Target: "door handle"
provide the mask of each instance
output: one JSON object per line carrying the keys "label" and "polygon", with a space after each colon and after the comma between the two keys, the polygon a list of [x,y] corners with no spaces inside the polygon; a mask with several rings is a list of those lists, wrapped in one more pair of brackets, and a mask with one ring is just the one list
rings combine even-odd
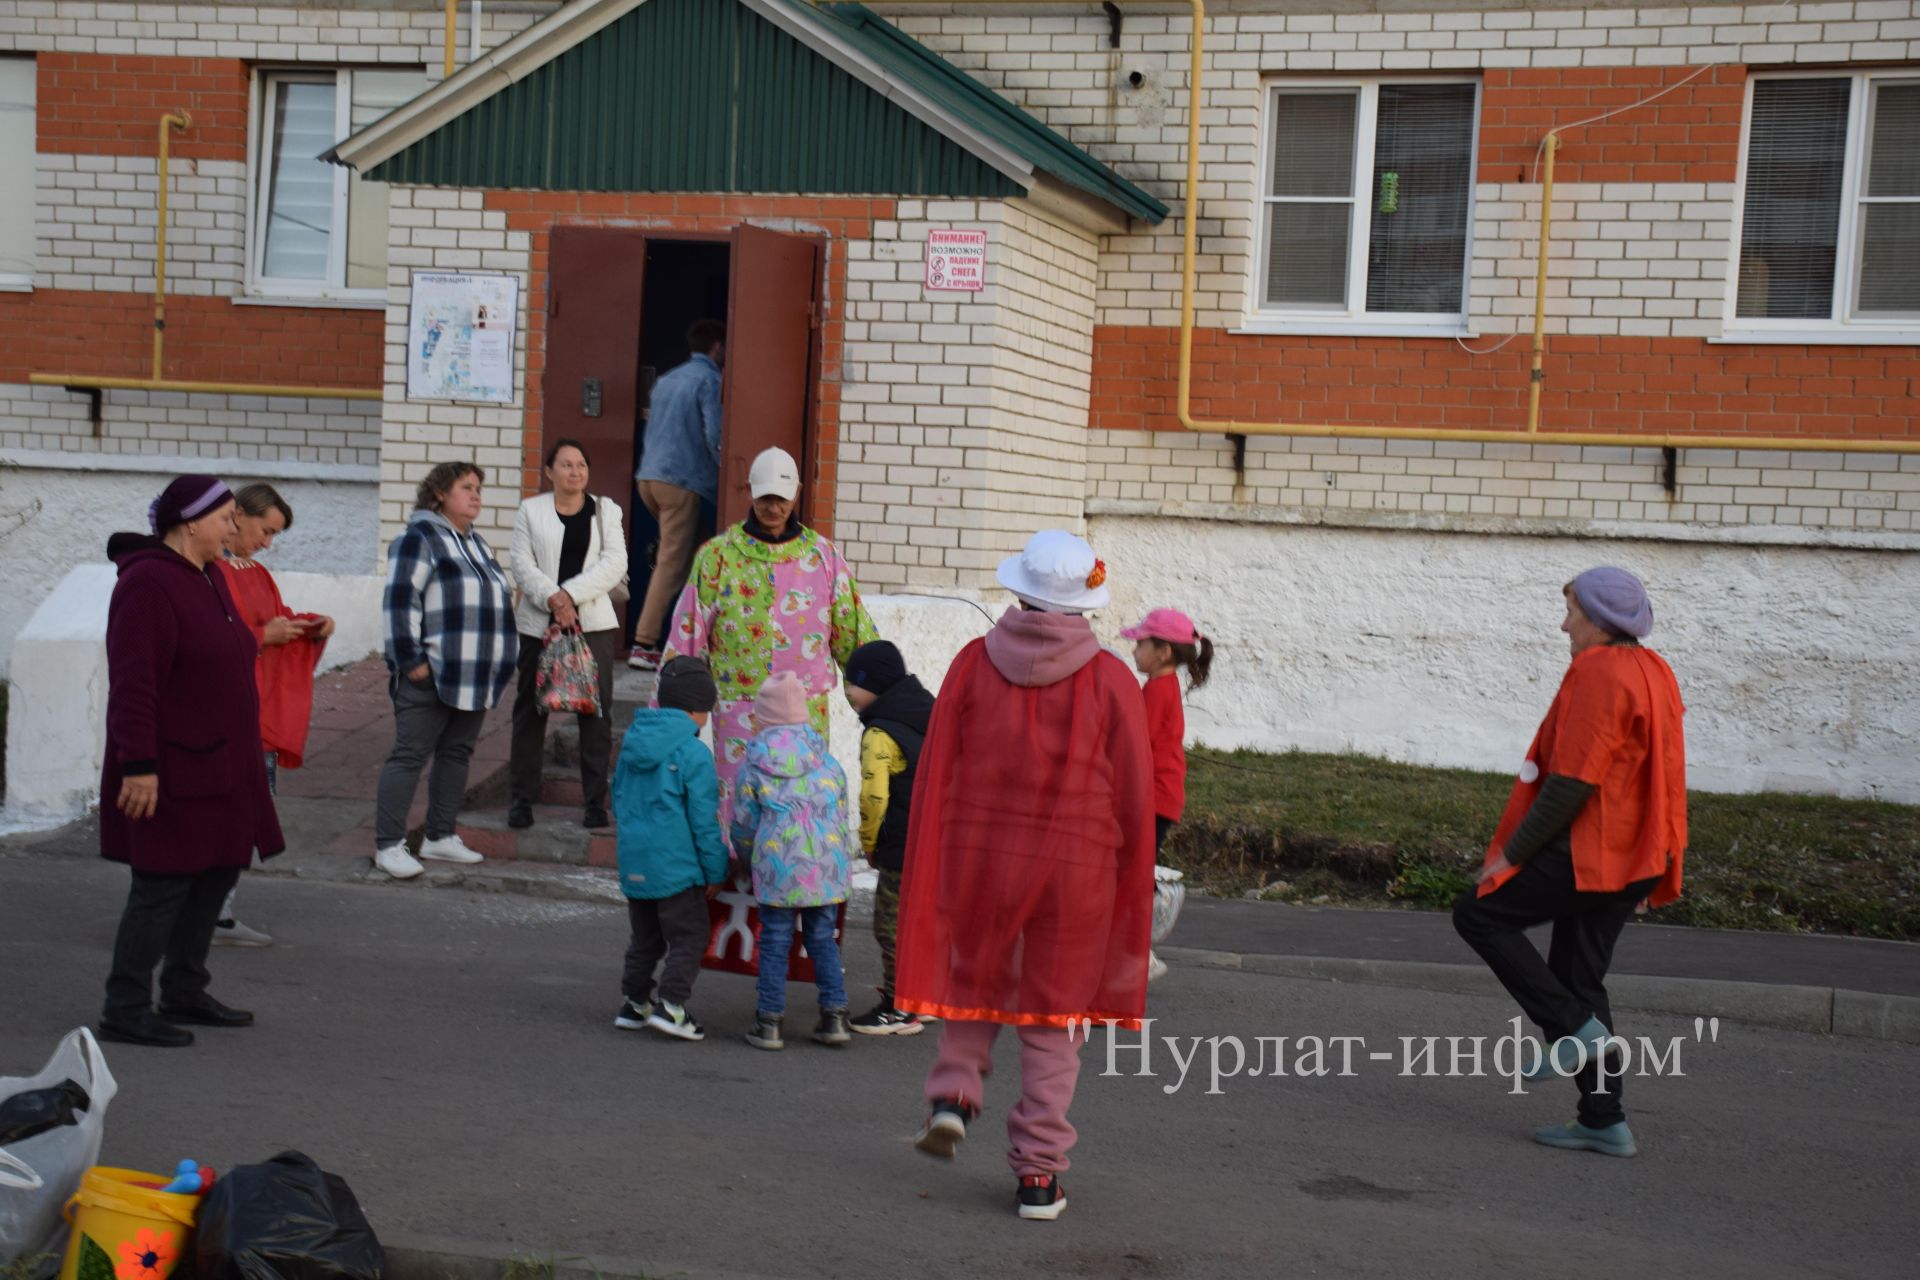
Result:
{"label": "door handle", "polygon": [[582,397],[581,416],[597,418],[602,414],[602,380],[595,377],[585,377],[582,383]]}

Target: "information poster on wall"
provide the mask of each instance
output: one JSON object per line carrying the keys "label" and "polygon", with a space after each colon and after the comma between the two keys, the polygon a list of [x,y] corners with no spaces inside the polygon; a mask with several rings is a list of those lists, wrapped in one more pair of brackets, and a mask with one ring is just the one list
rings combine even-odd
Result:
{"label": "information poster on wall", "polygon": [[983,289],[987,232],[979,229],[935,229],[929,231],[926,255],[926,288],[940,290],[978,291]]}
{"label": "information poster on wall", "polygon": [[514,331],[517,314],[517,276],[416,272],[412,279],[409,333],[407,395],[410,400],[448,400],[511,403],[514,392]]}

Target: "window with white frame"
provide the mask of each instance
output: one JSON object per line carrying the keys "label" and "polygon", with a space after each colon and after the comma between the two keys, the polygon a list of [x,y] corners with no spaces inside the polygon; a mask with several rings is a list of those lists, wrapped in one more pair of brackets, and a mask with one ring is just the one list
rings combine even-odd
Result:
{"label": "window with white frame", "polygon": [[1907,332],[1920,325],[1920,68],[1900,71],[1782,75],[1752,78],[1747,116],[1736,274],[1730,329],[1757,333],[1843,327],[1857,331],[1878,326]]}
{"label": "window with white frame", "polygon": [[252,226],[249,242],[249,282],[254,293],[294,297],[383,298],[387,283],[387,185],[365,180],[358,173],[320,159],[334,144],[418,95],[426,86],[425,72],[416,68],[267,71],[261,75]]}
{"label": "window with white frame", "polygon": [[1474,172],[1478,87],[1475,81],[1333,82],[1287,81],[1268,85],[1254,300],[1254,321],[1378,323],[1459,328],[1464,319]]}
{"label": "window with white frame", "polygon": [[31,287],[36,261],[36,63],[32,57],[0,57],[0,172],[16,175],[14,180],[0,185],[0,288],[21,289]]}

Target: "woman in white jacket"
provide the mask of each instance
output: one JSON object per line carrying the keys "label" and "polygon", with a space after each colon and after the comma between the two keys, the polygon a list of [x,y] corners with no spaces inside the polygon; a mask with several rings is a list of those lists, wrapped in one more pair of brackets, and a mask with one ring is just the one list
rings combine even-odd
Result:
{"label": "woman in white jacket", "polygon": [[590,464],[583,445],[563,438],[548,448],[544,471],[552,491],[524,500],[516,514],[509,559],[518,592],[515,620],[520,639],[517,695],[512,715],[510,827],[529,828],[540,794],[544,763],[546,717],[540,712],[535,685],[547,630],[552,624],[582,630],[597,665],[603,715],[578,717],[585,827],[602,830],[610,825],[607,809],[612,717],[612,681],[621,622],[609,594],[624,581],[627,570],[627,542],[620,508],[611,500],[589,496]]}

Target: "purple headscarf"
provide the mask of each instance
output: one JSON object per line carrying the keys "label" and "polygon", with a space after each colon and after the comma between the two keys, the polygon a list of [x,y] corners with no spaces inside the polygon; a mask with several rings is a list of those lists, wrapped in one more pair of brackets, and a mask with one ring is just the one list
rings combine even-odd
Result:
{"label": "purple headscarf", "polygon": [[217,478],[203,475],[185,475],[175,478],[149,506],[149,524],[154,535],[160,536],[179,524],[197,518],[231,500],[233,495],[226,485]]}
{"label": "purple headscarf", "polygon": [[1573,593],[1582,610],[1590,620],[1616,635],[1641,638],[1649,634],[1653,625],[1653,614],[1645,586],[1635,575],[1621,568],[1608,566],[1590,569],[1578,575],[1572,582]]}

